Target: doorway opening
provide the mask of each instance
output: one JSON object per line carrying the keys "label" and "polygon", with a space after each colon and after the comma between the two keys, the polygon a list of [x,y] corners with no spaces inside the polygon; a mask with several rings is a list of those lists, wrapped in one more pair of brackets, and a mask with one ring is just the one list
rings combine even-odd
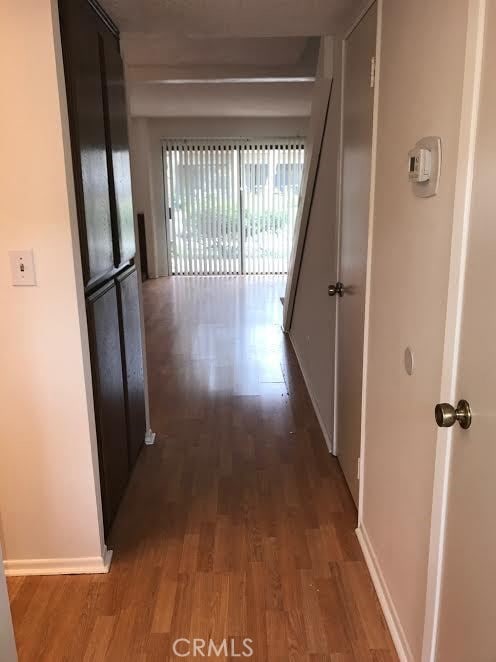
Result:
{"label": "doorway opening", "polygon": [[164,186],[167,212],[166,231],[169,271],[170,275],[208,275],[287,274],[299,200],[304,158],[304,142],[300,139],[279,139],[258,140],[243,139],[233,140],[168,140],[163,143]]}

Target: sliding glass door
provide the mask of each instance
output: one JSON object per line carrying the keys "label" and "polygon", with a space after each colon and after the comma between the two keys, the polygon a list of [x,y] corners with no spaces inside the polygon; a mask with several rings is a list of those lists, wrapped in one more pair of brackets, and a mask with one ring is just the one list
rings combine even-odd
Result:
{"label": "sliding glass door", "polygon": [[165,194],[167,214],[167,244],[171,274],[180,275],[257,274],[280,274],[287,273],[298,203],[305,148],[300,140],[279,140],[259,141],[244,140],[230,141],[192,141],[186,140],[166,141],[163,146]]}

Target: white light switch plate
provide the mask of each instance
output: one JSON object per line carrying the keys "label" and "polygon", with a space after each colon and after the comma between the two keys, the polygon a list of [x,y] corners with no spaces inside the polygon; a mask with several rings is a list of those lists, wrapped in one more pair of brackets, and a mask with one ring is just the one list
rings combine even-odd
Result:
{"label": "white light switch plate", "polygon": [[12,284],[15,286],[36,286],[36,281],[34,265],[34,258],[32,250],[24,250],[22,251],[9,251],[12,279]]}

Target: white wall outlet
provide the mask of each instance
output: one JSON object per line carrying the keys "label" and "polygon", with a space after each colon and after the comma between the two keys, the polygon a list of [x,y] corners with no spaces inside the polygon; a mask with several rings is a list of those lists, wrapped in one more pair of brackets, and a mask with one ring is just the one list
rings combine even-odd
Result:
{"label": "white wall outlet", "polygon": [[33,250],[24,250],[22,251],[9,251],[10,264],[12,277],[12,284],[15,286],[36,286]]}

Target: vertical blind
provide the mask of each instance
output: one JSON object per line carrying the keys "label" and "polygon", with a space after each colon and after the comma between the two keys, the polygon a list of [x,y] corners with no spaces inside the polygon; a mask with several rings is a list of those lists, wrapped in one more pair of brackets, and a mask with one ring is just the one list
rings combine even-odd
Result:
{"label": "vertical blind", "polygon": [[279,139],[259,141],[239,140],[196,141],[180,140],[163,142],[165,196],[167,213],[167,245],[171,275],[255,274],[280,274],[287,273],[299,197],[304,155],[304,146],[301,140]]}

